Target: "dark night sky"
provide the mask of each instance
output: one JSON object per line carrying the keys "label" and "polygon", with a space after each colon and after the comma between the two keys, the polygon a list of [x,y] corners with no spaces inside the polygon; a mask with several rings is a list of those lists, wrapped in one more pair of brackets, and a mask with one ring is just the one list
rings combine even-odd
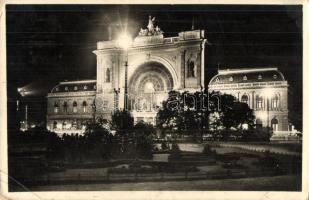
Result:
{"label": "dark night sky", "polygon": [[146,28],[149,14],[156,17],[156,23],[165,32],[164,36],[177,36],[178,32],[191,29],[192,19],[194,19],[195,28],[205,29],[207,38],[212,45],[208,47],[209,55],[206,68],[212,73],[217,69],[217,64],[220,63],[220,68],[231,68],[265,66],[276,66],[283,72],[291,86],[291,92],[300,97],[302,96],[302,6],[259,6],[253,5],[249,6],[213,5],[133,5],[129,6],[121,5],[60,5],[7,5],[7,50],[8,96],[13,95],[17,87],[23,86],[38,80],[42,80],[40,86],[56,81],[77,79],[96,78],[96,61],[95,56],[92,52],[96,47],[96,41],[108,39],[107,29],[109,25],[113,26],[114,32],[120,31],[127,18],[131,34],[135,37],[141,27]]}

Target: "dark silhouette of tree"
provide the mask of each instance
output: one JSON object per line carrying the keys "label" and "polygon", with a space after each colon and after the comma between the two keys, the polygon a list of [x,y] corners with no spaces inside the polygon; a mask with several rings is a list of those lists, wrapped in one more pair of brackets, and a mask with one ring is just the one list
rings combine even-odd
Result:
{"label": "dark silhouette of tree", "polygon": [[138,122],[134,127],[133,132],[133,137],[132,137],[136,152],[136,156],[142,158],[151,159],[152,157],[152,152],[154,148],[153,139],[155,135],[156,132],[152,124],[144,123],[146,122],[140,121],[142,122]]}
{"label": "dark silhouette of tree", "polygon": [[[205,93],[207,92],[197,92],[193,94],[188,92],[184,92],[182,93],[173,91],[169,93],[169,98],[163,102],[163,106],[159,111],[157,117],[157,126],[162,129],[163,132],[168,131],[181,135],[185,134],[193,136],[196,139],[204,133],[209,131],[209,126],[210,124],[215,131],[223,128],[229,131],[232,127],[236,129],[242,130],[242,125],[247,124],[249,128],[253,127],[254,116],[252,111],[246,103],[242,103],[236,100],[232,95],[224,94],[217,92]],[[228,134],[230,132],[226,131],[224,132]]]}
{"label": "dark silhouette of tree", "polygon": [[102,159],[107,159],[111,158],[112,154],[113,146],[115,144],[113,140],[113,136],[110,131],[103,127],[105,122],[103,121],[105,120],[98,120],[98,122],[90,122],[88,123],[84,134],[85,136],[85,140],[87,148],[93,153],[97,152]]}

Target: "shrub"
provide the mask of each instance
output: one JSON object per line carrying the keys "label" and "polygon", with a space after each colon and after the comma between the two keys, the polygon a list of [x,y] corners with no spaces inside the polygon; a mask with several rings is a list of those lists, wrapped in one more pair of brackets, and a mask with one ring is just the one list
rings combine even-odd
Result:
{"label": "shrub", "polygon": [[162,141],[161,145],[161,149],[164,151],[165,150],[169,150],[169,146],[166,141]]}
{"label": "shrub", "polygon": [[173,159],[172,160],[181,158],[181,152],[177,143],[173,143],[171,149],[171,153],[169,157],[169,159]]}

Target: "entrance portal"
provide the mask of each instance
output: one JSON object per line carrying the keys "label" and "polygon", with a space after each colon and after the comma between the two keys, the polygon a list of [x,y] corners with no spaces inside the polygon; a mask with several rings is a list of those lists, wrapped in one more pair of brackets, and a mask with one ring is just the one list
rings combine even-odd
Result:
{"label": "entrance portal", "polygon": [[158,108],[162,105],[162,101],[168,98],[168,92],[173,89],[173,80],[171,74],[164,65],[157,62],[148,62],[138,67],[130,79],[129,84],[129,108],[132,112],[135,122],[142,121],[142,120],[149,123],[155,124],[155,120]]}

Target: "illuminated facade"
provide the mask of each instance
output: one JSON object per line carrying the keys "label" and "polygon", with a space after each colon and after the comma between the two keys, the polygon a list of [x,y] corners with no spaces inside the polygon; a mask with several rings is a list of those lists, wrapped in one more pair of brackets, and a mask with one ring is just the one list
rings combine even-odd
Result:
{"label": "illuminated facade", "polygon": [[[96,80],[91,80],[63,82],[53,88],[48,95],[47,122],[47,128],[58,133],[80,133],[84,131],[86,121],[99,117],[110,119],[114,110],[124,108],[125,85],[127,81],[128,101],[128,108],[132,113],[135,123],[142,120],[154,124],[157,112],[156,108],[161,106],[162,101],[168,97],[168,92],[172,90],[194,92],[205,88],[205,61],[206,56],[205,49],[207,41],[203,30],[194,30],[181,32],[175,37],[164,37],[162,31],[158,26],[154,27],[154,21],[150,16],[147,28],[140,30],[139,35],[135,38],[127,49],[120,48],[119,41],[113,40],[97,42],[97,49],[93,51],[97,58],[97,75]],[[208,86],[210,90],[214,90],[233,95],[240,101],[248,104],[255,112],[257,125],[272,127],[276,135],[284,135],[289,134],[288,109],[288,84],[283,75],[277,68],[249,68],[251,69],[219,70],[218,74],[211,79]],[[127,65],[127,74],[125,69]]]}
{"label": "illuminated facade", "polygon": [[[149,18],[147,29],[140,29],[139,35],[135,38],[130,46],[127,50],[121,49],[117,40],[101,41],[97,42],[97,49],[93,51],[97,58],[97,79],[92,81],[62,82],[51,91],[48,95],[48,104],[47,125],[49,129],[58,132],[83,132],[82,127],[83,121],[88,120],[95,116],[110,119],[112,112],[116,109],[124,109],[124,103],[125,79],[127,80],[128,87],[128,109],[132,112],[135,122],[143,121],[155,124],[155,118],[157,113],[156,109],[168,96],[168,92],[172,90],[184,91],[184,90],[193,92],[204,88],[204,67],[206,38],[205,40],[204,30],[194,30],[181,32],[175,37],[164,37],[163,32],[158,26],[154,27],[154,19]],[[127,76],[125,76],[125,64],[127,60],[128,65]],[[93,84],[83,91],[85,83]],[[86,112],[83,111],[84,100],[86,103]],[[62,104],[67,103],[67,112]],[[72,88],[67,90],[63,90],[64,87]],[[77,90],[73,90],[76,85]]]}
{"label": "illuminated facade", "polygon": [[66,134],[75,133],[84,133],[86,122],[94,118],[94,106],[96,91],[96,80],[84,80],[82,81],[71,81],[61,82],[53,88],[46,98],[48,98],[47,105],[47,129],[52,130],[57,133],[68,133]]}
{"label": "illuminated facade", "polygon": [[209,84],[209,90],[233,95],[237,100],[248,104],[250,108],[254,110],[254,114],[256,117],[256,126],[272,127],[275,136],[285,136],[289,133],[291,133],[288,117],[288,84],[283,75],[277,68],[268,67],[268,68],[229,69],[225,70],[219,70],[217,75],[212,78]]}

